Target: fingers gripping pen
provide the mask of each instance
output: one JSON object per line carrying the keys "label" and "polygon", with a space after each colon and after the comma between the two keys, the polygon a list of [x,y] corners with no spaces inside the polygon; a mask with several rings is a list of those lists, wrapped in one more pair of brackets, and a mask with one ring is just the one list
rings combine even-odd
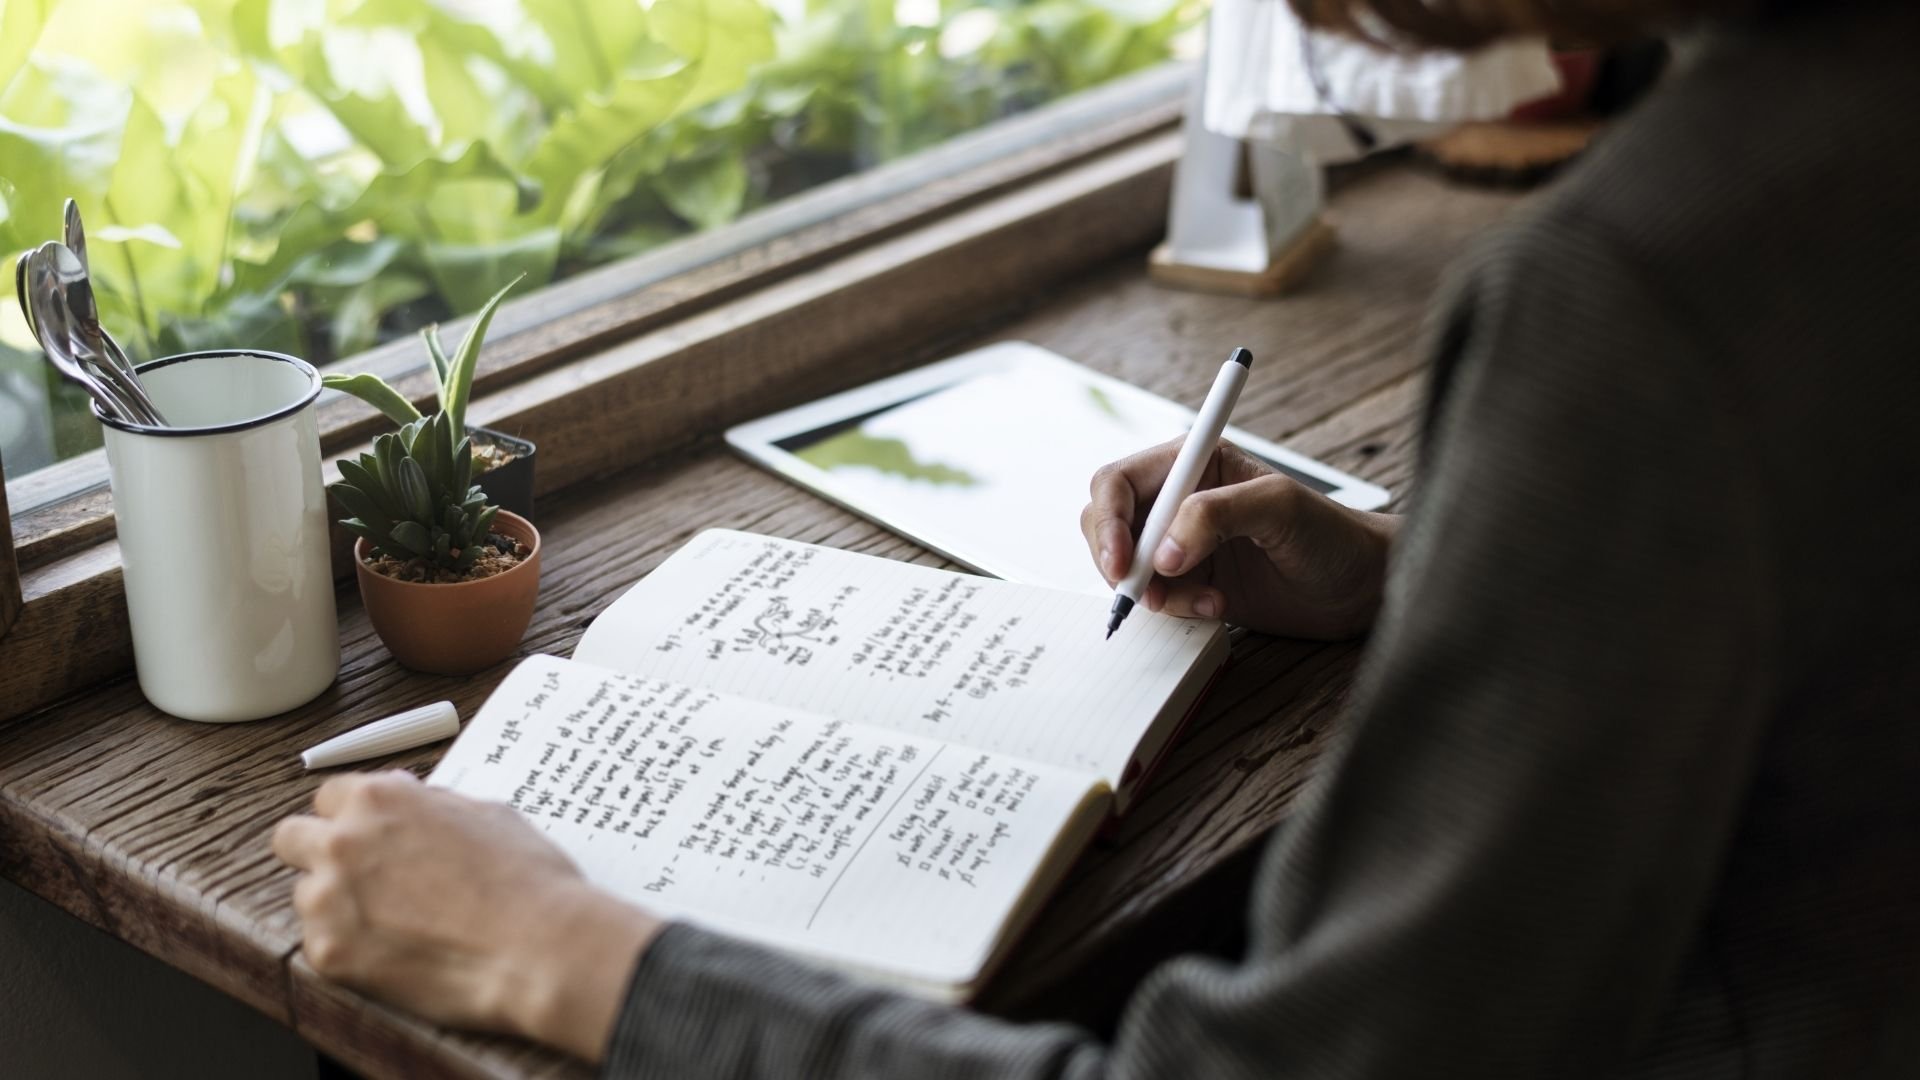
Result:
{"label": "fingers gripping pen", "polygon": [[1233,408],[1249,374],[1252,356],[1246,348],[1236,348],[1222,367],[1183,444],[1138,536],[1130,569],[1117,585],[1107,629],[1109,639],[1146,592],[1153,573],[1153,556],[1185,499],[1193,493],[1205,468],[1224,431]]}

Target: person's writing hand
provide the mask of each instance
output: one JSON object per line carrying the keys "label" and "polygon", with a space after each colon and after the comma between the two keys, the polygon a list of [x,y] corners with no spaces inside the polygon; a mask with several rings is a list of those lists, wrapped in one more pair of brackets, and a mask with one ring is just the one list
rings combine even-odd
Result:
{"label": "person's writing hand", "polygon": [[[1369,629],[1380,602],[1388,551],[1398,518],[1347,509],[1281,474],[1225,441],[1210,458],[1196,492],[1183,503],[1158,551],[1140,555],[1152,559],[1156,573],[1143,600],[1150,609],[1188,617],[1216,617],[1269,633],[1327,640],[1355,637]],[[1091,482],[1091,501],[1081,514],[1082,529],[1097,566],[1110,584],[1119,582],[1135,559],[1134,542],[1183,442],[1176,439],[1099,469]]]}
{"label": "person's writing hand", "polygon": [[592,1062],[602,1054],[637,957],[662,924],[590,885],[564,854],[512,809],[426,786],[406,772],[339,775],[317,789],[313,816],[290,816],[273,833],[273,851],[303,872],[293,891],[308,961],[322,974],[443,1024],[517,1034],[553,1044]]}

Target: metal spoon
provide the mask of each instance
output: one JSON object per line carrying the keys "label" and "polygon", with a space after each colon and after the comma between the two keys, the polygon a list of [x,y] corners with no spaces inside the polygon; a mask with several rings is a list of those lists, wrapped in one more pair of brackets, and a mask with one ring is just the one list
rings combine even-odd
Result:
{"label": "metal spoon", "polygon": [[59,298],[57,277],[38,251],[30,253],[25,275],[29,282],[32,316],[42,348],[57,371],[65,378],[86,390],[100,406],[103,412],[123,421],[138,424],[146,422],[138,415],[137,406],[125,399],[118,389],[95,375],[73,355],[64,307]]}
{"label": "metal spoon", "polygon": [[102,407],[102,411],[126,421],[133,421],[131,409],[113,389],[72,356],[62,307],[57,296],[57,287],[50,269],[44,266],[39,251],[29,252],[26,270],[29,286],[29,297],[37,338],[49,361],[59,374],[85,389]]}
{"label": "metal spoon", "polygon": [[47,242],[40,249],[59,282],[59,294],[69,317],[68,322],[70,330],[78,331],[81,340],[94,352],[105,357],[122,374],[135,383],[131,389],[140,390],[140,396],[145,396],[130,362],[99,323],[98,309],[85,263],[75,252],[58,242]]}
{"label": "metal spoon", "polygon": [[67,344],[70,356],[107,389],[121,404],[121,411],[134,423],[151,427],[169,426],[144,395],[130,388],[139,384],[128,381],[118,367],[89,347],[80,331],[71,325],[72,314],[63,310],[62,317],[69,320]]}
{"label": "metal spoon", "polygon": [[64,205],[64,241],[78,262],[83,282],[70,288],[69,302],[83,328],[97,328],[110,360],[137,383],[137,370],[124,350],[105,330],[99,318],[97,304],[90,284],[90,265],[87,258],[85,233],[77,203],[69,197]]}
{"label": "metal spoon", "polygon": [[54,274],[68,336],[62,339],[78,361],[93,363],[99,377],[113,387],[120,397],[133,403],[138,422],[154,426],[167,426],[164,418],[140,384],[130,361],[97,321],[97,309],[85,267],[73,251],[61,243],[49,242],[39,249]]}
{"label": "metal spoon", "polygon": [[67,247],[71,249],[81,264],[82,268],[90,275],[90,268],[87,261],[85,236],[76,200],[69,198],[64,203],[64,239]]}
{"label": "metal spoon", "polygon": [[32,313],[27,275],[31,252],[23,252],[16,261],[15,273],[17,298],[23,316],[29,329],[36,341],[41,337]]}
{"label": "metal spoon", "polygon": [[[85,286],[69,286],[69,305],[82,324],[99,324],[98,311],[90,286],[90,266],[87,259],[84,229],[76,201],[69,197],[64,203],[64,242],[78,263],[80,277],[85,278]],[[124,353],[117,357],[109,357],[119,364]],[[131,372],[131,363],[122,368]]]}

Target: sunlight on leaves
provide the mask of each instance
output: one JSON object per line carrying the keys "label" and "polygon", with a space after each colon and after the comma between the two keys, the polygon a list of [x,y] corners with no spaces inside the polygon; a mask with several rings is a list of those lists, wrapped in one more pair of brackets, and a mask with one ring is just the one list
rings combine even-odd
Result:
{"label": "sunlight on leaves", "polygon": [[[793,192],[914,151],[1021,109],[1163,61],[1204,0],[605,0],[0,0],[0,257],[59,236],[62,201],[75,197],[87,221],[103,320],[138,357],[209,345],[283,348],[322,363],[475,308],[521,274],[531,287],[729,220]],[[50,397],[8,375],[23,355],[0,344],[0,396]],[[38,454],[52,453],[48,425],[37,423]],[[7,444],[8,469],[29,457]]]}
{"label": "sunlight on leaves", "polygon": [[18,70],[27,60],[37,43],[53,0],[0,0],[0,87],[6,86]]}

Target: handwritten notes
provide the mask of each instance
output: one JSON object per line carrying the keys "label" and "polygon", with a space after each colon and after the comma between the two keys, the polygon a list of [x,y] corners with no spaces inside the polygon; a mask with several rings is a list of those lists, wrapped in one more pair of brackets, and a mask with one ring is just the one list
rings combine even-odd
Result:
{"label": "handwritten notes", "polygon": [[1217,624],[1136,614],[1121,637],[1103,639],[1107,601],[1099,597],[1041,589],[749,534],[714,529],[699,535],[600,616],[580,643],[574,658],[600,666],[691,684],[993,751],[1017,754],[1117,780],[1136,744],[1217,632]]}
{"label": "handwritten notes", "polygon": [[958,774],[936,772],[921,782],[908,810],[886,834],[894,860],[907,869],[976,889],[978,876],[992,868],[997,851],[1012,838],[1015,821],[1040,782],[1042,774],[1021,765],[1007,766],[992,755],[976,754]]}
{"label": "handwritten notes", "polygon": [[841,643],[840,614],[860,591],[857,585],[842,586],[823,606],[796,607],[793,600],[796,585],[821,552],[808,546],[764,550],[722,580],[652,646],[654,652],[670,653],[691,647],[714,661],[730,653],[756,654],[785,665],[804,666],[813,661],[817,649]]}
{"label": "handwritten notes", "polygon": [[831,943],[835,953],[948,978],[964,978],[981,964],[1004,918],[1092,781],[1089,777],[904,733],[834,720],[675,683],[619,675],[549,657],[533,657],[510,674],[434,772],[433,782],[479,797],[507,801],[557,840],[593,879],[664,914],[682,916],[773,942],[817,949]]}
{"label": "handwritten notes", "polygon": [[1121,637],[1104,641],[1105,598],[1014,584],[719,529],[700,534],[597,617],[570,661],[533,656],[508,676],[437,767],[432,782],[513,806],[560,844],[594,881],[658,912],[928,989],[969,985],[1003,941],[1026,890],[1050,877],[1111,804],[1098,793],[1117,780],[1136,751],[1149,754],[1226,651],[1219,624],[1135,614]]}

